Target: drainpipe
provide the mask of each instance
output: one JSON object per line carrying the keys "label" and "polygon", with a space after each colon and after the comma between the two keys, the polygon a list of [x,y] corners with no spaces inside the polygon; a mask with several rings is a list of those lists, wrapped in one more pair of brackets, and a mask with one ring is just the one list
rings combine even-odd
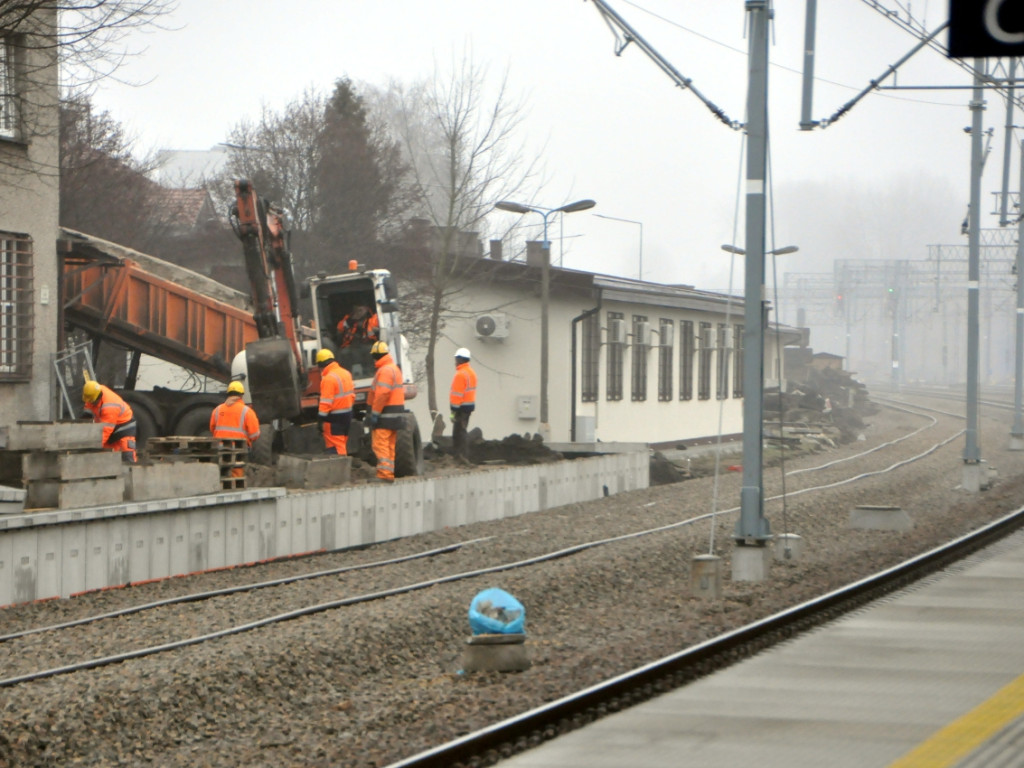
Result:
{"label": "drainpipe", "polygon": [[603,294],[598,290],[597,304],[594,308],[585,311],[572,319],[571,358],[572,362],[571,381],[571,393],[570,438],[571,442],[576,442],[577,434],[576,426],[577,394],[577,372],[578,368],[577,351],[577,327],[579,322],[598,313],[601,308]]}

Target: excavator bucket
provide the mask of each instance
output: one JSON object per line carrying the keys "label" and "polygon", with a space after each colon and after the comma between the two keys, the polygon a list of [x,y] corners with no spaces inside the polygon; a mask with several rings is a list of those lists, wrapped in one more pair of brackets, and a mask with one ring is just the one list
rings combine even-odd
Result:
{"label": "excavator bucket", "polygon": [[265,423],[277,418],[294,418],[301,413],[301,392],[291,342],[285,338],[275,339],[265,339],[251,342],[246,346],[247,388],[250,393],[252,405],[261,423]]}

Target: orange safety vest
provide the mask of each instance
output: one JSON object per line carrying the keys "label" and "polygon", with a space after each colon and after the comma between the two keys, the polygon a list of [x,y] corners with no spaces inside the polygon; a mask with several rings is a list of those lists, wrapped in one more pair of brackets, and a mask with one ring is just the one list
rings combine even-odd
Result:
{"label": "orange safety vest", "polygon": [[318,414],[323,420],[338,423],[346,420],[346,414],[350,418],[355,399],[354,381],[349,371],[341,366],[337,361],[333,361],[323,368],[321,375],[321,384]]}
{"label": "orange safety vest", "polygon": [[404,389],[404,378],[400,368],[395,364],[392,356],[388,353],[375,362],[376,372],[371,389],[367,396],[367,403],[374,413],[381,417],[378,423],[380,429],[400,430],[404,419],[401,415],[404,411],[405,394]]}
{"label": "orange safety vest", "polygon": [[477,375],[468,362],[457,365],[450,392],[450,406],[452,410],[460,410],[468,412],[474,411],[477,385]]}
{"label": "orange safety vest", "polygon": [[338,342],[341,347],[347,347],[358,338],[363,341],[369,342],[377,340],[379,335],[379,322],[376,312],[362,321],[355,322],[350,320],[350,316],[346,315],[337,325],[337,331],[340,335]]}
{"label": "orange safety vest", "polygon": [[[133,410],[119,395],[105,385],[100,385],[101,391],[99,398],[93,403],[84,403],[85,407],[93,414],[94,423],[103,423],[102,445],[106,446],[116,427],[124,427],[134,420]],[[136,434],[132,431],[132,435]]]}
{"label": "orange safety vest", "polygon": [[260,434],[258,417],[253,409],[245,404],[240,396],[234,395],[227,398],[225,402],[215,407],[211,415],[210,424],[210,430],[213,437],[221,439],[244,439],[250,447]]}

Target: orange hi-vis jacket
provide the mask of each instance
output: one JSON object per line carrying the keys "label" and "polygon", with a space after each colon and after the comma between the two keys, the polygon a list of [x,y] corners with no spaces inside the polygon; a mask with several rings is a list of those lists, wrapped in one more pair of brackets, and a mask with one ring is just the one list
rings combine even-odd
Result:
{"label": "orange hi-vis jacket", "polygon": [[355,400],[355,393],[354,382],[350,372],[335,361],[331,361],[321,372],[321,384],[318,416],[321,420],[333,423],[350,422],[352,410]]}
{"label": "orange hi-vis jacket", "polygon": [[392,356],[388,353],[375,362],[376,372],[371,389],[367,397],[367,403],[374,413],[381,417],[378,422],[379,428],[397,430],[402,427],[405,397],[404,378],[400,368],[395,364]]}
{"label": "orange hi-vis jacket", "polygon": [[477,386],[477,375],[468,362],[457,365],[450,392],[450,406],[453,411],[458,410],[469,412],[474,412]]}
{"label": "orange hi-vis jacket", "polygon": [[211,415],[210,424],[210,432],[214,438],[235,440],[244,439],[250,447],[260,434],[258,417],[253,409],[245,403],[241,396],[233,395],[227,398],[225,402],[215,407]]}
{"label": "orange hi-vis jacket", "polygon": [[379,317],[375,313],[361,321],[353,321],[348,314],[337,324],[337,331],[340,335],[339,342],[340,347],[346,347],[358,340],[369,342],[376,341],[379,336]]}
{"label": "orange hi-vis jacket", "polygon": [[102,446],[107,447],[110,438],[116,427],[126,425],[134,420],[134,415],[130,405],[112,390],[104,385],[100,385],[101,391],[99,398],[93,403],[84,403],[85,407],[93,414],[94,422],[103,424]]}

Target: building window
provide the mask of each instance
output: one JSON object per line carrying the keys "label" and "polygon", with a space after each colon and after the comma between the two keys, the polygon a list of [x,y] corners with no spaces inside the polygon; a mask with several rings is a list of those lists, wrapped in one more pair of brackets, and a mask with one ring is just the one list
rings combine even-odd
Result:
{"label": "building window", "polygon": [[717,326],[716,338],[717,360],[717,368],[716,399],[727,399],[729,390],[728,385],[730,348],[728,344],[727,333],[727,325],[720,322]]}
{"label": "building window", "polygon": [[631,386],[631,400],[636,401],[645,401],[647,392],[647,355],[650,343],[649,334],[649,327],[646,316],[634,315],[632,323],[633,335],[631,371],[632,375]]}
{"label": "building window", "polygon": [[712,326],[711,322],[699,322],[698,374],[698,399],[703,400],[710,399],[711,387],[711,373],[713,349]]}
{"label": "building window", "polygon": [[679,395],[681,400],[691,400],[693,396],[693,375],[695,347],[694,325],[692,321],[680,321],[680,380]]}
{"label": "building window", "polygon": [[33,299],[32,240],[27,236],[0,232],[0,380],[21,380],[30,378],[31,371],[33,336]]}
{"label": "building window", "polygon": [[607,367],[607,401],[621,401],[623,397],[623,377],[625,338],[623,313],[609,312],[607,316],[608,320]]}
{"label": "building window", "polygon": [[734,366],[733,393],[734,398],[743,398],[744,351],[743,337],[744,325],[736,324],[733,330],[733,345],[735,361]]}
{"label": "building window", "polygon": [[15,51],[17,47],[13,37],[0,37],[0,137],[15,139],[20,137],[19,103],[17,90],[16,63]]}
{"label": "building window", "polygon": [[658,367],[658,399],[663,402],[672,400],[673,394],[673,345],[672,332],[674,327],[673,320],[661,319],[659,325],[658,348],[659,352]]}
{"label": "building window", "polygon": [[595,313],[586,317],[582,322],[581,394],[582,402],[596,402],[598,397],[600,339],[599,316]]}

